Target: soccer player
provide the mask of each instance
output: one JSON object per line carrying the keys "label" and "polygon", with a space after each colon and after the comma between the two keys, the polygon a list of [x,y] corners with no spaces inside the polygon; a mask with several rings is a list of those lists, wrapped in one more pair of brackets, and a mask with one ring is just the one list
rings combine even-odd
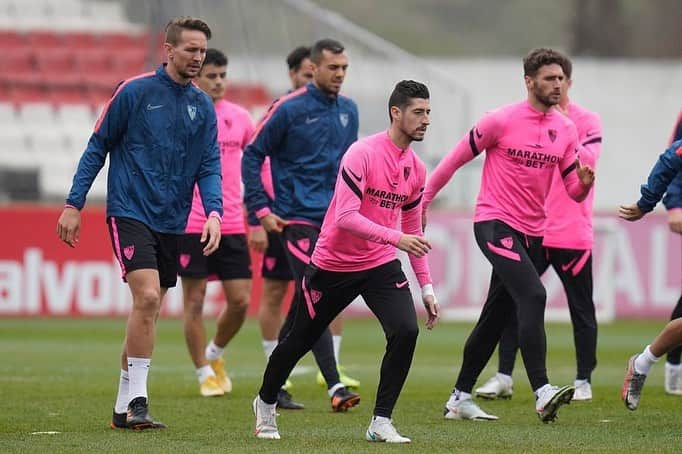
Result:
{"label": "soccer player", "polygon": [[593,169],[581,163],[577,154],[578,138],[575,125],[553,107],[559,103],[564,75],[562,68],[566,57],[551,49],[542,48],[531,51],[523,60],[525,85],[528,93],[527,100],[504,106],[486,114],[438,165],[429,180],[424,195],[424,209],[459,167],[486,150],[481,185],[474,216],[474,231],[477,243],[493,268],[489,292],[495,298],[488,298],[483,307],[481,315],[464,348],[463,361],[456,384],[445,408],[445,419],[462,419],[494,420],[496,416],[485,413],[471,399],[472,388],[492,353],[508,320],[515,311],[518,322],[518,338],[525,366],[536,399],[535,410],[543,422],[553,421],[561,405],[570,402],[574,391],[574,386],[555,387],[549,384],[546,369],[546,344],[544,328],[545,290],[538,273],[544,258],[542,243],[545,220],[545,200],[557,167],[566,190],[573,199],[579,202],[587,197],[594,179]]}
{"label": "soccer player", "polygon": [[[669,197],[673,189],[673,197],[677,197],[676,203],[682,205],[680,198],[682,190],[679,186],[672,188],[674,182],[678,185],[682,174],[682,140],[677,140],[662,154],[648,176],[647,183],[641,186],[641,197],[635,204],[619,207],[619,217],[629,221],[635,221],[640,219],[647,213],[651,211],[667,191]],[[646,377],[654,363],[658,361],[662,355],[682,346],[682,318],[678,317],[669,322],[650,345],[646,346],[642,353],[634,355],[629,359],[621,395],[626,407],[631,410],[637,410]],[[671,228],[677,233],[682,233],[682,223],[671,224]]]}
{"label": "soccer player", "polygon": [[[279,440],[275,409],[277,391],[297,362],[311,347],[334,318],[360,294],[379,321],[386,336],[386,350],[382,363],[375,407],[370,425],[366,432],[366,440],[374,442],[409,443],[410,439],[399,434],[391,422],[391,415],[409,371],[418,335],[417,318],[407,279],[396,256],[396,248],[406,251],[421,287],[423,300],[428,316],[426,325],[429,330],[437,323],[439,312],[425,255],[432,246],[423,236],[420,223],[421,203],[426,171],[425,166],[409,146],[412,141],[422,141],[429,123],[430,110],[427,86],[414,81],[401,81],[396,86],[389,100],[390,129],[355,142],[343,158],[334,193],[309,265],[306,268],[296,312],[289,314],[294,320],[287,336],[281,339],[270,358],[259,394],[254,400],[253,406],[256,417],[256,437]],[[400,218],[401,230],[397,230]]]}
{"label": "soccer player", "polygon": [[[348,58],[342,44],[332,39],[323,39],[313,45],[310,58],[313,65],[313,82],[281,98],[271,106],[264,119],[259,122],[251,144],[246,148],[242,161],[242,171],[247,209],[256,215],[267,232],[278,233],[285,250],[296,285],[296,293],[300,293],[303,272],[310,259],[323,219],[332,196],[336,176],[341,158],[351,144],[357,139],[358,123],[357,107],[353,101],[339,94],[348,66]],[[313,348],[315,358],[325,378],[333,410],[342,411],[349,405],[356,405],[360,398],[341,383],[334,357],[330,331],[326,329]],[[261,173],[266,156],[271,162],[275,199],[271,202],[264,189]],[[301,298],[295,298],[279,334],[279,341],[289,336]]]}
{"label": "soccer player", "polygon": [[198,186],[207,218],[202,229],[203,254],[208,256],[217,249],[220,239],[220,227],[223,210],[220,184],[221,174],[214,108],[209,97],[191,82],[199,74],[212,32],[203,20],[183,16],[167,24],[164,47],[167,61],[154,72],[139,75],[120,84],[100,115],[88,144],[80,160],[67,201],[58,221],[57,232],[60,239],[73,248],[77,245],[80,227],[80,211],[84,206],[87,193],[109,154],[110,164],[108,175],[107,220],[114,252],[120,263],[123,278],[128,284],[133,298],[121,360],[122,367],[111,427],[136,429],[161,428],[166,426],[154,421],[148,410],[147,378],[154,344],[156,321],[165,292],[176,283],[178,256],[178,237],[184,232],[191,205],[194,186]]}
{"label": "soccer player", "polygon": [[[576,349],[577,371],[573,400],[578,401],[592,400],[591,374],[596,365],[597,325],[593,296],[592,264],[593,230],[592,226],[594,189],[582,203],[577,203],[568,196],[561,182],[561,175],[556,171],[545,203],[547,219],[543,239],[547,260],[538,271],[541,276],[550,263],[561,280],[566,293],[573,329],[574,341]],[[568,92],[572,84],[572,62],[566,57],[563,67],[564,76],[561,99],[555,108],[569,118],[577,127],[581,157],[587,156],[595,165],[601,152],[602,133],[600,116],[570,101]],[[502,334],[499,345],[499,362],[498,373],[474,391],[476,395],[485,398],[510,398],[513,390],[512,372],[518,348],[516,319],[512,318]]]}
{"label": "soccer player", "polygon": [[[668,213],[668,223],[669,227],[672,232],[682,234],[682,173],[679,173],[667,188],[663,201]],[[681,362],[682,352],[682,346],[678,346],[668,352],[665,365],[665,371],[664,386],[666,394],[677,395],[682,395],[682,366]],[[677,119],[669,145],[676,141],[682,140],[682,110]],[[671,314],[671,321],[676,319],[682,317],[682,294]]]}
{"label": "soccer player", "polygon": [[[179,274],[182,280],[184,303],[184,333],[189,352],[195,366],[201,396],[218,396],[232,391],[232,382],[226,372],[222,352],[243,325],[250,298],[251,286],[251,266],[244,225],[241,190],[241,155],[253,132],[253,124],[247,110],[224,99],[226,89],[228,60],[224,53],[216,49],[208,49],[202,68],[194,82],[213,99],[216,117],[222,168],[222,192],[224,213],[221,228],[221,238],[218,250],[206,258],[202,252],[204,245],[200,242],[202,227],[206,220],[206,216],[198,189],[194,190],[194,198],[185,233],[179,241]],[[215,335],[208,346],[202,317],[204,300],[209,276],[220,279],[227,303],[217,318]]]}
{"label": "soccer player", "polygon": [[[250,212],[248,218],[250,227],[249,244],[254,250],[263,254],[263,259],[261,269],[262,283],[262,295],[258,315],[262,338],[263,349],[267,360],[276,346],[279,332],[282,325],[281,307],[290,282],[293,278],[286,255],[278,233],[274,232],[266,232],[254,214]],[[286,59],[291,86],[290,93],[308,84],[313,79],[313,70],[310,58],[310,47],[300,46],[290,52]],[[294,401],[288,390],[292,385],[288,379],[286,385],[278,392],[277,403],[278,408],[287,409],[303,409],[305,405]],[[271,206],[274,197],[272,186],[272,178],[269,158],[265,158],[260,175]]]}

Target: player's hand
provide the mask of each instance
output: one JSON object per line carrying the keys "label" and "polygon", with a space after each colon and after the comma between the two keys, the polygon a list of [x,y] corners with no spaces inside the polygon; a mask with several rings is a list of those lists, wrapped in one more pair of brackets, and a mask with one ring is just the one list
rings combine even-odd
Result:
{"label": "player's hand", "polygon": [[57,234],[61,240],[71,247],[75,247],[79,239],[80,221],[81,223],[80,211],[72,207],[65,207],[62,212],[58,220],[57,227]]}
{"label": "player's hand", "polygon": [[290,223],[273,213],[270,213],[260,219],[261,224],[266,232],[272,232],[281,233],[284,227]]}
{"label": "player's hand", "polygon": [[201,243],[207,242],[205,247],[203,249],[203,255],[208,256],[217,250],[219,246],[221,237],[221,222],[219,218],[211,216],[207,220],[204,225],[202,230],[202,234],[200,239]]}
{"label": "player's hand", "polygon": [[583,186],[588,187],[592,185],[595,179],[595,174],[593,169],[588,165],[582,165],[579,159],[576,159],[575,163],[576,167],[576,172],[579,179]]}
{"label": "player's hand", "polygon": [[261,253],[265,252],[268,246],[268,237],[266,232],[264,228],[260,227],[252,228],[250,230],[248,242],[249,246],[255,251]]}
{"label": "player's hand", "polygon": [[673,233],[677,233],[682,234],[682,209],[678,208],[668,210],[668,224],[670,229]]}
{"label": "player's hand", "polygon": [[440,317],[440,312],[439,305],[434,295],[427,295],[423,297],[423,301],[428,317],[426,323],[427,329],[431,330],[437,323]]}
{"label": "player's hand", "polygon": [[417,257],[422,257],[428,253],[431,248],[431,244],[424,238],[416,235],[408,234],[403,234],[400,239],[397,245],[399,249],[404,251]]}
{"label": "player's hand", "polygon": [[630,205],[624,205],[620,206],[618,213],[619,217],[628,221],[636,221],[642,218],[645,214],[639,207],[637,204],[632,204]]}

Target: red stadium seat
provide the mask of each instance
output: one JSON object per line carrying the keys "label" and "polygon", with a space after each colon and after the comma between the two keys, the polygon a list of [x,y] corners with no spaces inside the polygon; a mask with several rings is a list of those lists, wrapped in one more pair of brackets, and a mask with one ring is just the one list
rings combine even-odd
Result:
{"label": "red stadium seat", "polygon": [[35,51],[42,49],[63,47],[63,43],[60,35],[57,31],[40,30],[38,31],[32,31],[27,33],[26,38],[31,48]]}
{"label": "red stadium seat", "polygon": [[81,86],[63,86],[61,87],[51,87],[48,94],[50,102],[51,102],[56,106],[67,104],[88,104],[89,102],[86,92]]}
{"label": "red stadium seat", "polygon": [[38,85],[17,85],[11,87],[9,90],[9,95],[11,102],[17,106],[28,103],[43,102],[49,101],[48,91],[44,86]]}
{"label": "red stadium seat", "polygon": [[146,67],[147,54],[144,49],[140,50],[132,49],[133,48],[117,53],[115,61],[115,65],[117,72],[128,77],[139,74],[145,71]]}
{"label": "red stadium seat", "polygon": [[43,80],[36,66],[33,54],[29,52],[12,50],[3,54],[3,63],[0,67],[0,82],[13,85],[18,84],[22,85],[31,84],[37,84]]}
{"label": "red stadium seat", "polygon": [[76,86],[81,84],[81,77],[80,73],[77,69],[74,53],[70,48],[62,48],[58,49],[54,49],[42,49],[36,55],[36,61],[38,69],[43,74],[43,79],[48,85],[67,86]]}
{"label": "red stadium seat", "polygon": [[16,50],[25,49],[29,47],[28,42],[23,34],[17,31],[9,30],[0,30],[0,50],[4,51],[7,50],[13,51]]}
{"label": "red stadium seat", "polygon": [[63,45],[67,48],[74,50],[84,50],[97,49],[100,45],[99,38],[97,34],[89,32],[69,31],[71,32],[65,32],[62,36]]}
{"label": "red stadium seat", "polygon": [[148,46],[148,35],[146,34],[114,33],[102,33],[99,37],[99,45],[106,48],[111,52],[115,52],[122,49],[130,49],[141,48],[146,50]]}
{"label": "red stadium seat", "polygon": [[109,71],[113,69],[113,63],[116,58],[114,54],[107,52],[102,49],[90,49],[77,52],[75,56],[77,64],[78,70],[82,72],[99,71]]}

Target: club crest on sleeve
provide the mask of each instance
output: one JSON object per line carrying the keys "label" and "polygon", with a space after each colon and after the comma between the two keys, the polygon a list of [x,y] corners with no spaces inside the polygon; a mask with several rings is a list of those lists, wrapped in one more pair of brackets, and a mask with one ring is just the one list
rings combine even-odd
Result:
{"label": "club crest on sleeve", "polygon": [[180,254],[179,258],[179,262],[182,268],[185,269],[186,269],[189,264],[191,259],[191,255],[190,254],[186,254],[182,253],[184,254]]}
{"label": "club crest on sleeve", "polygon": [[196,118],[197,109],[196,106],[192,105],[187,105],[187,109],[188,113],[189,116],[192,121]]}
{"label": "club crest on sleeve", "polygon": [[135,250],[135,246],[134,245],[125,246],[123,251],[125,256],[127,260],[131,260],[134,254]]}
{"label": "club crest on sleeve", "polygon": [[341,123],[344,128],[347,127],[347,126],[349,122],[349,117],[348,113],[340,113],[339,115],[339,119]]}
{"label": "club crest on sleeve", "polygon": [[508,249],[511,249],[513,245],[513,238],[510,236],[500,239],[500,241],[501,245]]}
{"label": "club crest on sleeve", "polygon": [[552,143],[555,142],[555,141],[557,137],[557,131],[554,129],[548,129],[548,135]]}
{"label": "club crest on sleeve", "polygon": [[407,181],[411,172],[411,167],[404,167],[403,171],[403,175],[406,182]]}

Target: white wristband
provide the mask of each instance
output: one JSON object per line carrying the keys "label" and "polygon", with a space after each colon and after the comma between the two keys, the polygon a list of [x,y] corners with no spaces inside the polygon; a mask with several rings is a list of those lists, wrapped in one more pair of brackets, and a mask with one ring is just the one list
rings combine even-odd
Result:
{"label": "white wristband", "polygon": [[433,285],[429,283],[430,284],[426,284],[421,288],[422,294],[422,298],[424,298],[429,295],[434,297],[435,300],[435,295],[434,288],[433,290]]}

